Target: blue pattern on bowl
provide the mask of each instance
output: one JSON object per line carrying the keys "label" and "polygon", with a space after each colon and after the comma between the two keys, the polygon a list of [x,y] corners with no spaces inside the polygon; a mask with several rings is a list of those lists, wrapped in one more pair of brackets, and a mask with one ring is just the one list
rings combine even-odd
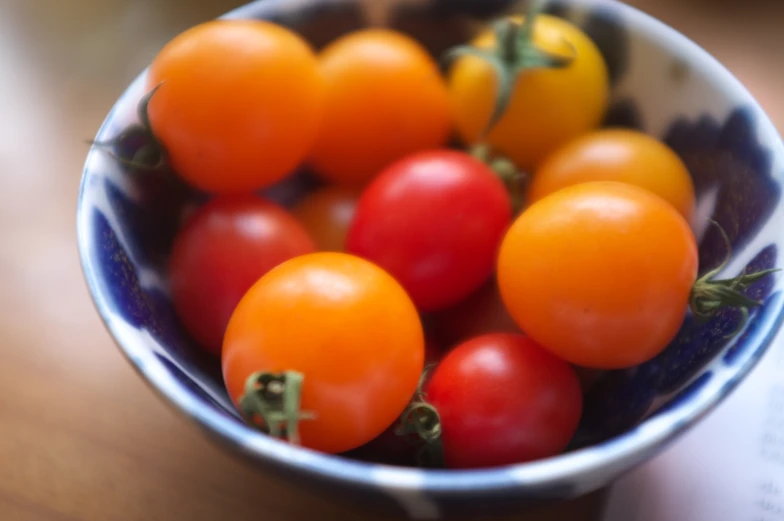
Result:
{"label": "blue pattern on bowl", "polygon": [[609,127],[619,127],[637,130],[643,130],[642,118],[633,100],[629,99],[614,100],[608,109],[607,113],[604,120],[604,126]]}
{"label": "blue pattern on bowl", "polygon": [[[205,200],[205,195],[187,187],[165,169],[141,170],[122,165],[103,150],[93,149],[87,158],[78,207],[78,238],[84,273],[98,310],[122,351],[150,386],[213,439],[238,452],[267,471],[343,499],[424,518],[512,509],[549,499],[565,499],[599,488],[653,454],[718,404],[745,377],[769,345],[782,320],[784,288],[779,277],[768,277],[749,288],[748,293],[764,302],[734,339],[725,338],[738,327],[740,314],[726,310],[702,325],[687,317],[676,340],[663,354],[637,368],[606,373],[586,397],[586,409],[580,429],[567,454],[530,464],[470,471],[423,471],[362,462],[292,447],[246,427],[233,409],[222,386],[218,361],[194,347],[171,309],[166,284],[166,255],[176,228],[190,209]],[[770,121],[743,87],[713,59],[673,30],[626,5],[585,0],[559,0],[550,4],[547,11],[576,21],[596,40],[608,63],[613,82],[613,101],[605,123],[642,129],[665,140],[681,155],[693,174],[698,198],[698,217],[693,224],[699,241],[702,271],[718,265],[726,253],[717,233],[705,223],[713,216],[730,234],[734,254],[721,275],[731,276],[746,268],[782,267],[781,190],[784,149]],[[385,14],[376,2],[373,22],[385,19],[420,38],[435,51],[469,37],[476,28],[475,17],[486,18],[517,3],[504,0],[402,0]],[[364,24],[363,9],[352,0],[263,0],[238,9],[226,16],[266,18],[298,28],[318,46]],[[98,134],[99,141],[118,136],[136,121],[136,103],[143,93],[140,76],[115,105]],[[304,170],[264,194],[287,205],[319,182]],[[144,146],[144,134],[137,132],[126,135],[112,150],[127,158]]]}

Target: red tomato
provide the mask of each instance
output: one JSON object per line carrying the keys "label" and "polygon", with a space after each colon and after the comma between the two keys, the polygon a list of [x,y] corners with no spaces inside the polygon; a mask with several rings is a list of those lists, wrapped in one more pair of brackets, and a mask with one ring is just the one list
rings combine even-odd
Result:
{"label": "red tomato", "polygon": [[221,196],[207,203],[190,216],[175,238],[169,266],[172,298],[175,309],[184,326],[199,344],[211,352],[219,354],[225,330],[231,315],[243,295],[260,277],[279,264],[296,256],[315,251],[315,245],[303,228],[290,214],[276,204],[254,196]]}
{"label": "red tomato", "polygon": [[360,199],[347,240],[348,251],[370,260],[388,271],[402,284],[421,311],[431,311],[455,304],[475,290],[492,275],[498,247],[511,220],[510,199],[503,184],[488,166],[465,153],[452,150],[433,150],[412,155],[392,164],[367,187]]}
{"label": "red tomato", "polygon": [[576,431],[582,411],[582,396],[579,382],[572,368],[524,336],[516,334],[491,334],[474,338],[453,349],[435,370],[426,386],[426,400],[439,411],[444,459],[446,466],[452,468],[480,468],[520,463],[556,455],[564,449]]}
{"label": "red tomato", "polygon": [[437,338],[446,346],[452,346],[477,336],[489,333],[521,333],[520,329],[509,314],[500,296],[495,278],[471,294],[468,298],[453,306],[434,313],[431,317],[431,325]]}

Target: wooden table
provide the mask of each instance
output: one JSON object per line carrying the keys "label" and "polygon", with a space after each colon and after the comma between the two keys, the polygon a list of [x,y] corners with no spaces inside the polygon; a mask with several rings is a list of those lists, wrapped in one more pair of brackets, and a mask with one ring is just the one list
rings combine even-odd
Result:
{"label": "wooden table", "polygon": [[[0,238],[0,521],[212,521],[223,515],[232,521],[269,520],[367,520],[361,512],[339,506],[256,473],[209,442],[152,394],[115,348],[96,315],[81,276],[75,242],[75,200],[88,140],[125,86],[173,34],[237,5],[239,0],[101,0],[0,0],[0,97],[2,108],[0,130]],[[632,2],[677,27],[713,52],[750,87],[780,126],[784,128],[784,102],[777,99],[784,72],[778,52],[784,42],[779,23],[784,10],[761,0],[730,1],[706,0],[639,0]],[[597,519],[601,494],[512,518],[516,519],[577,521]],[[756,4],[760,8],[741,26],[737,14]]]}

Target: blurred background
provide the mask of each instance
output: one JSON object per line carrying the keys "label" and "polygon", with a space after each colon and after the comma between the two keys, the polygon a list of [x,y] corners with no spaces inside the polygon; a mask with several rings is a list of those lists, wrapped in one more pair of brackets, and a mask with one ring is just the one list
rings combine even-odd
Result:
{"label": "blurred background", "polygon": [[[0,389],[0,521],[208,521],[224,515],[233,521],[260,519],[290,521],[310,519],[351,521],[368,518],[350,506],[333,504],[256,473],[209,442],[153,395],[116,350],[93,308],[80,272],[75,240],[75,206],[82,165],[91,139],[116,98],[168,39],[191,25],[207,20],[245,2],[235,0],[0,0],[0,175],[3,181],[0,197]],[[711,52],[746,84],[780,129],[784,129],[784,101],[779,94],[784,78],[779,52],[784,46],[784,2],[756,0],[630,0],[633,4],[676,28]],[[553,505],[512,519],[581,521],[598,519],[603,496],[599,493],[570,504]]]}

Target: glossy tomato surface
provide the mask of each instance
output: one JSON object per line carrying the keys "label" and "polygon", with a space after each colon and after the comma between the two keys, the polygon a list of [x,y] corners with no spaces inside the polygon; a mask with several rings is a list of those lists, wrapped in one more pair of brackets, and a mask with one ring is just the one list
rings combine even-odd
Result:
{"label": "glossy tomato surface", "polygon": [[[518,167],[527,170],[534,168],[542,159],[561,145],[598,126],[603,119],[609,99],[609,82],[606,64],[595,43],[576,26],[565,20],[549,15],[539,15],[536,20],[532,39],[538,48],[550,54],[573,57],[570,66],[556,69],[538,68],[525,70],[518,78],[509,104],[503,116],[487,135],[486,141],[498,152],[511,158]],[[458,131],[464,142],[474,144],[482,135],[489,123],[497,96],[497,81],[493,67],[486,61],[470,55],[457,60],[450,71],[449,86],[452,107]],[[472,44],[482,49],[492,49],[498,44],[492,30],[479,35]],[[519,23],[522,18],[513,18]]]}
{"label": "glossy tomato surface", "polygon": [[442,431],[441,436],[445,465],[451,468],[478,468],[521,463],[556,455],[564,449],[576,430],[582,411],[582,396],[579,382],[571,367],[523,335],[515,334],[490,334],[477,337],[458,346],[449,353],[434,371],[426,387],[426,399],[439,413]]}
{"label": "glossy tomato surface", "polygon": [[188,219],[175,238],[169,265],[170,286],[174,308],[184,326],[199,344],[213,353],[220,353],[224,333],[230,317],[243,295],[260,277],[279,264],[294,257],[315,251],[315,245],[305,230],[286,210],[274,203],[255,196],[219,196],[195,211]]}
{"label": "glossy tomato surface", "polygon": [[153,131],[165,149],[173,169],[190,184],[204,191],[221,194],[247,192],[271,185],[295,169],[305,158],[312,144],[322,117],[324,90],[315,55],[307,43],[298,35],[279,25],[255,20],[215,20],[190,28],[167,43],[151,63],[147,78],[148,91],[158,87],[151,99],[148,108],[149,121]]}
{"label": "glossy tomato surface", "polygon": [[400,285],[383,270],[363,259],[342,253],[323,252],[297,257],[275,268],[256,283],[243,298],[231,318],[223,345],[223,373],[229,394],[236,404],[243,393],[246,380],[256,371],[282,372],[295,370],[304,376],[301,401],[302,410],[314,413],[317,418],[300,422],[302,446],[329,453],[339,453],[359,447],[379,435],[399,417],[415,391],[423,368],[424,336],[419,316],[412,302]]}
{"label": "glossy tomato surface", "polygon": [[529,204],[565,187],[589,181],[616,181],[631,184],[647,190],[663,198],[675,207],[687,221],[691,221],[695,208],[695,197],[693,184],[688,169],[678,155],[664,143],[639,131],[624,129],[602,129],[579,137],[558,149],[544,160],[534,175],[527,194]]}
{"label": "glossy tomato surface", "polygon": [[320,69],[326,84],[325,117],[310,157],[310,163],[319,174],[330,181],[350,185],[364,185],[389,164],[408,154],[445,145],[450,136],[452,125],[447,89],[436,62],[419,43],[408,36],[392,30],[375,28],[356,31],[331,43],[319,55]]}
{"label": "glossy tomato surface", "polygon": [[364,192],[360,199],[347,241],[348,251],[368,259],[385,269],[401,283],[421,310],[430,311],[456,304],[489,279],[493,270],[498,247],[511,219],[510,199],[503,184],[487,166],[464,152],[443,149],[423,152],[409,156],[389,166]]}
{"label": "glossy tomato surface", "polygon": [[578,365],[601,369],[625,368],[645,362],[663,350],[676,334],[684,319],[698,267],[697,244],[687,222],[669,203],[641,188],[617,182],[589,182],[563,189],[538,201],[517,218],[505,238],[499,255],[498,276],[501,295],[511,315],[526,334],[561,358]]}

